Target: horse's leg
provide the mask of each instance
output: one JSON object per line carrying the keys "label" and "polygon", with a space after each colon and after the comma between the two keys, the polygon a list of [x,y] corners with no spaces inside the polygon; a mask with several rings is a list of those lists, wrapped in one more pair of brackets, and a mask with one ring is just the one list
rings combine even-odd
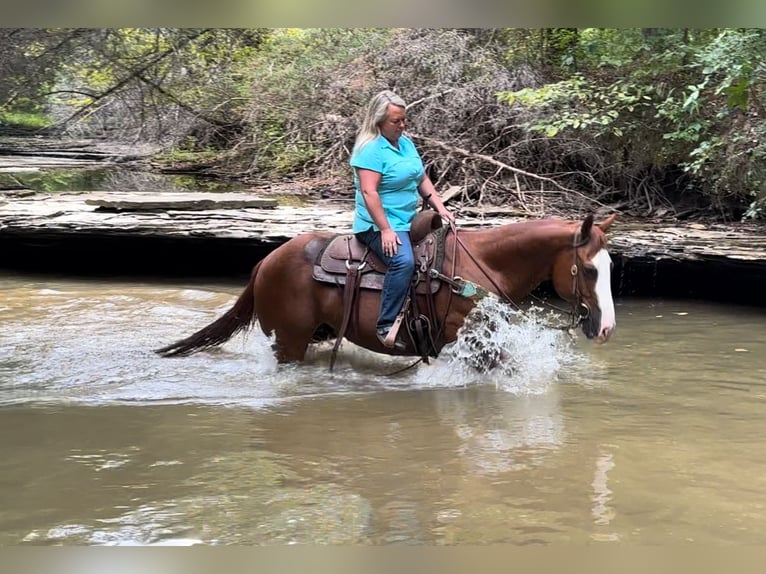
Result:
{"label": "horse's leg", "polygon": [[303,334],[285,333],[278,329],[275,332],[275,342],[273,347],[278,363],[290,363],[303,361],[310,341],[310,336],[306,338]]}
{"label": "horse's leg", "polygon": [[[259,309],[259,322],[264,332],[274,336],[274,350],[278,363],[297,362],[303,361],[316,326],[315,314],[309,293],[297,291],[283,287],[279,298],[273,297],[259,300],[269,301],[263,309]],[[263,294],[259,292],[258,297],[263,298]]]}
{"label": "horse's leg", "polygon": [[278,251],[273,252],[264,260],[254,286],[254,298],[256,302],[259,323],[265,334],[274,336],[274,349],[277,361],[283,363],[303,361],[314,332],[320,321],[316,301],[316,291],[319,285],[312,279],[312,265],[303,257],[303,248],[309,238],[299,237],[283,245]]}

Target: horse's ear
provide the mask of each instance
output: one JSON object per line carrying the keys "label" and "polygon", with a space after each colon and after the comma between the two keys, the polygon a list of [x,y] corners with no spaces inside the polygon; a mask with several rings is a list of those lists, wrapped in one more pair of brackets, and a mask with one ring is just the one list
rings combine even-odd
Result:
{"label": "horse's ear", "polygon": [[594,222],[594,218],[592,214],[589,214],[585,219],[582,224],[580,231],[580,239],[582,242],[586,242],[590,236],[590,233]]}
{"label": "horse's ear", "polygon": [[614,213],[603,221],[599,222],[596,224],[603,232],[607,232],[609,228],[615,220],[618,214]]}

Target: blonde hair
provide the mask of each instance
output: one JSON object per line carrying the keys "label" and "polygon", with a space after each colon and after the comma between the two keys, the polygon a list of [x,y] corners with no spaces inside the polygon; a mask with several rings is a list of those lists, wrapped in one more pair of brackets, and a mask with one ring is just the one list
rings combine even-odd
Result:
{"label": "blonde hair", "polygon": [[384,90],[373,96],[369,103],[361,126],[357,134],[352,154],[353,155],[359,151],[368,143],[375,139],[380,133],[379,125],[386,117],[389,104],[406,109],[405,101],[395,93],[389,90]]}

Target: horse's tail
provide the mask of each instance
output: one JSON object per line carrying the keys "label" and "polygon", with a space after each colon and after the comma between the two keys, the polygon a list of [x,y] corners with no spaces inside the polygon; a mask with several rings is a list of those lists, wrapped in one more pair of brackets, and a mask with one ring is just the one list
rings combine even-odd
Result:
{"label": "horse's tail", "polygon": [[186,338],[161,348],[154,350],[158,354],[165,357],[176,356],[186,356],[196,352],[223,344],[237,333],[251,328],[256,319],[254,295],[254,283],[260,265],[260,261],[252,271],[250,281],[231,309],[212,323]]}

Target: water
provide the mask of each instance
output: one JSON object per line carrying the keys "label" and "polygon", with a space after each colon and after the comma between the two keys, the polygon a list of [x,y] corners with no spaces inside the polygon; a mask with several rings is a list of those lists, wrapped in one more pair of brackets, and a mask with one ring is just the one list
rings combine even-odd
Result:
{"label": "water", "polygon": [[388,376],[412,361],[380,356],[344,343],[336,370],[328,373],[329,345],[315,351],[304,366],[277,366],[267,338],[257,331],[231,341],[218,350],[178,359],[161,359],[150,350],[185,335],[217,317],[232,304],[243,285],[195,283],[90,281],[5,275],[0,286],[0,545],[453,544],[574,544],[760,543],[766,523],[766,447],[762,445],[766,343],[760,336],[766,321],[762,310],[682,301],[622,300],[617,303],[618,331],[607,345],[598,346],[489,305],[485,312],[498,319],[490,342],[506,354],[498,368],[484,374],[471,367],[472,337],[485,338],[482,322],[434,362]]}
{"label": "water", "polygon": [[157,192],[219,192],[242,191],[243,185],[218,180],[201,178],[190,175],[164,174],[125,169],[94,167],[86,170],[79,166],[71,168],[49,168],[30,171],[6,171],[7,175],[0,173],[0,184],[19,186],[38,192],[53,193],[92,191],[110,191],[123,192],[151,190]]}

